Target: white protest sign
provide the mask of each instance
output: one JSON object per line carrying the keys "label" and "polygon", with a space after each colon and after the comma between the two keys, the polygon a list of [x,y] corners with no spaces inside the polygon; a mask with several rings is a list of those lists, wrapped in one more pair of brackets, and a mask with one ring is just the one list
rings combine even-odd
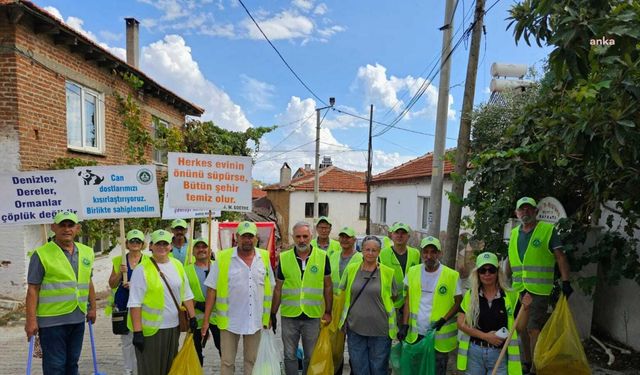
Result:
{"label": "white protest sign", "polygon": [[[182,218],[180,219],[201,218],[208,218],[209,210],[184,209],[171,207],[169,203],[169,191],[167,187],[168,183],[165,183],[164,198],[163,202],[162,217],[163,220],[168,220]],[[220,210],[212,210],[212,217],[220,217]]]}
{"label": "white protest sign", "polygon": [[80,216],[84,219],[102,219],[125,218],[156,217],[160,216],[158,193],[155,169],[154,165],[124,165],[120,166],[102,166],[80,167],[75,168],[76,179],[79,186],[81,206]]}
{"label": "white protest sign", "polygon": [[555,224],[561,219],[567,217],[565,209],[560,201],[553,197],[545,197],[538,202],[537,205],[538,212],[537,219],[543,221]]}
{"label": "white protest sign", "polygon": [[0,202],[0,225],[12,225],[16,224],[23,225],[52,223],[56,213],[66,210],[76,212],[81,208],[78,195],[78,188],[73,170],[52,170],[50,171],[39,171],[4,173],[0,174],[0,191],[2,195]]}
{"label": "white protest sign", "polygon": [[172,207],[227,211],[250,212],[252,207],[251,194],[251,175],[252,161],[250,157],[238,156],[179,153],[168,153],[168,176],[169,202]]}

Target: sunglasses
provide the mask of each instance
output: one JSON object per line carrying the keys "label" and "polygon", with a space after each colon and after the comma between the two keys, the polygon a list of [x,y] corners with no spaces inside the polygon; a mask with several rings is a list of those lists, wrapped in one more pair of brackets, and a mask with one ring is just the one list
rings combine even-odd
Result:
{"label": "sunglasses", "polygon": [[143,241],[139,239],[135,238],[128,241],[131,243],[143,243]]}
{"label": "sunglasses", "polygon": [[489,266],[491,267],[483,267],[479,269],[478,270],[478,274],[484,274],[488,273],[493,274],[497,273],[497,268],[493,266]]}

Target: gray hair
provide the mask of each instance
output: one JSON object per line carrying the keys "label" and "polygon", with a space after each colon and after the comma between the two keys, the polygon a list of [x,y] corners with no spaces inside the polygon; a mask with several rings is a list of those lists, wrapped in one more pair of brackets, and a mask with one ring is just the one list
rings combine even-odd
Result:
{"label": "gray hair", "polygon": [[309,223],[305,221],[299,221],[295,223],[292,228],[292,232],[293,232],[297,229],[302,227],[306,227],[313,236],[313,228],[310,223]]}
{"label": "gray hair", "polygon": [[364,244],[369,241],[371,241],[375,242],[378,246],[379,250],[382,246],[382,243],[380,239],[376,236],[372,235],[369,235],[365,236],[362,242],[362,247],[364,247]]}

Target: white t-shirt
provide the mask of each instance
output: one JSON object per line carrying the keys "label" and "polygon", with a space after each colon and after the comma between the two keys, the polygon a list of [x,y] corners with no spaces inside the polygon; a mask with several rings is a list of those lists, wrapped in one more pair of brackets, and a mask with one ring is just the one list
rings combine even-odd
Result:
{"label": "white t-shirt", "polygon": [[[159,268],[165,276],[170,285],[174,295],[179,303],[188,300],[194,299],[185,271],[184,280],[184,300],[180,302],[180,291],[181,281],[177,270],[171,261],[164,263],[157,263]],[[141,307],[147,288],[143,267],[136,267],[133,272],[130,283],[130,293],[127,307]],[[173,328],[179,325],[178,312],[164,280],[161,277],[160,282],[164,291],[164,300],[163,319],[159,329]]]}
{"label": "white t-shirt", "polygon": [[[235,334],[244,335],[253,334],[262,328],[262,320],[263,304],[265,287],[273,289],[275,282],[271,267],[265,268],[260,252],[256,252],[250,267],[238,255],[236,247],[232,255],[228,273],[228,283],[229,293],[228,297],[229,311],[229,325],[227,330]],[[204,284],[210,289],[217,289],[219,270],[219,262],[214,262]],[[269,272],[270,285],[265,285],[265,272]]]}
{"label": "white t-shirt", "polygon": [[[427,272],[425,267],[421,267],[421,292],[420,305],[418,313],[417,323],[418,333],[422,335],[425,335],[431,324],[431,317],[433,301],[433,293],[437,285],[437,283],[442,271],[442,266],[441,264],[435,272]],[[461,289],[460,280],[458,279],[454,296],[462,295]],[[404,284],[408,287],[408,280],[405,276]],[[441,318],[437,317],[436,320]]]}

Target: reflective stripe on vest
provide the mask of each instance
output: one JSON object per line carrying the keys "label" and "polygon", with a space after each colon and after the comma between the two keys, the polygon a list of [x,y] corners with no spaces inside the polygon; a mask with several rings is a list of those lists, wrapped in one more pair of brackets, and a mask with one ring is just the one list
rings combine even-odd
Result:
{"label": "reflective stripe on vest", "polygon": [[[458,272],[451,269],[441,264],[442,270],[436,284],[433,295],[432,308],[430,321],[434,322],[445,316],[455,304],[454,298],[459,276]],[[416,341],[418,336],[418,328],[417,323],[422,291],[421,282],[422,269],[423,265],[421,264],[411,268],[407,273],[409,298],[409,331],[407,335],[406,341],[412,343]],[[457,332],[456,315],[454,315],[436,332],[435,339],[435,348],[438,352],[445,353],[449,352],[455,349],[457,345]]]}
{"label": "reflective stripe on vest", "polygon": [[[219,252],[217,256],[218,268],[219,270],[218,275],[215,306],[214,311],[216,323],[220,329],[226,329],[229,325],[229,270],[232,258],[235,248],[229,248]],[[267,250],[256,248],[256,254],[259,254],[265,269],[264,294],[263,300],[262,319],[262,325],[267,327],[269,323],[272,297],[271,283],[269,277],[269,269],[270,265],[269,254]]]}
{"label": "reflective stripe on vest", "polygon": [[[152,261],[147,261],[139,263],[142,265],[146,284],[146,291],[142,301],[141,310],[142,329],[143,335],[147,337],[156,334],[163,322],[163,312],[165,308],[164,294],[164,290],[167,286],[166,285]],[[181,262],[173,257],[169,257],[169,261],[174,265],[181,281],[180,292],[177,298],[179,303],[184,300],[185,276],[185,271]],[[129,330],[133,332],[133,325],[131,319],[131,314],[127,315],[127,326]],[[169,303],[174,304],[173,299]]]}
{"label": "reflective stripe on vest", "polygon": [[[404,278],[410,268],[421,263],[420,251],[415,248],[407,246],[407,261],[405,269],[402,271],[401,265],[395,254],[394,250],[390,247],[386,247],[381,250],[379,257],[379,262],[394,269],[394,276],[397,285],[404,285]],[[405,292],[404,288],[401,288],[401,295],[395,303],[395,307],[399,308],[403,306],[405,298]]]}
{"label": "reflective stripe on vest", "polygon": [[[185,271],[189,284],[194,296],[194,302],[205,302],[206,292],[202,290],[200,282],[195,269],[196,265],[193,263],[185,267]],[[194,307],[195,315],[198,322],[198,328],[201,328],[202,326],[204,316],[204,312]],[[216,320],[214,314],[211,315],[209,320],[210,324],[216,324]],[[211,264],[214,262],[210,262]]]}
{"label": "reflective stripe on vest", "polygon": [[[507,350],[507,371],[509,375],[522,375],[522,369],[520,360],[519,341],[516,330]],[[470,336],[461,331],[460,332],[459,345],[457,357],[457,369],[463,371],[467,369],[468,357],[468,353],[470,342]],[[507,327],[509,331],[513,327],[515,306],[518,299],[518,293],[514,291],[507,291],[504,297],[507,313],[508,323]],[[461,304],[462,311],[467,311],[470,304],[470,291],[467,291]]]}
{"label": "reflective stripe on vest", "polygon": [[36,313],[37,317],[48,317],[59,316],[71,313],[78,307],[86,315],[94,254],[93,249],[80,243],[75,243],[76,250],[78,255],[78,270],[77,276],[63,250],[54,242],[50,242],[35,250],[44,269],[44,273],[38,296],[38,302]]}
{"label": "reflective stripe on vest", "polygon": [[[110,316],[115,305],[115,294],[118,288],[112,288],[108,300],[107,304],[105,307],[105,315]],[[122,261],[122,256],[119,255],[112,258],[113,271],[117,274],[120,273],[120,268]],[[139,263],[142,263],[147,256],[142,253],[140,258]]]}
{"label": "reflective stripe on vest", "polygon": [[325,250],[321,248],[317,245],[317,238],[310,240],[310,244],[313,249],[319,249],[325,251],[329,257],[335,253],[338,252],[338,253],[342,252],[342,249],[338,240],[329,239],[329,244],[326,250]]}
{"label": "reflective stripe on vest", "polygon": [[[397,334],[396,310],[393,303],[392,296],[392,288],[394,273],[393,269],[385,265],[379,264],[379,268],[381,297],[388,319],[389,335],[390,339],[395,339]],[[342,328],[347,318],[347,313],[351,304],[352,285],[355,279],[357,272],[361,269],[362,259],[358,262],[349,264],[345,269],[346,281],[346,286],[344,291],[345,295],[345,301],[343,310],[341,314],[339,327]]]}
{"label": "reflective stripe on vest", "polygon": [[329,257],[330,261],[331,275],[333,290],[334,295],[338,293],[340,281],[347,267],[352,264],[358,262],[362,262],[363,257],[362,253],[356,251],[352,256],[343,271],[343,274],[340,274],[340,262],[342,255],[342,251],[338,252],[335,252]]}
{"label": "reflective stripe on vest", "polygon": [[554,228],[553,224],[539,221],[534,229],[524,255],[524,260],[520,259],[517,245],[518,241],[520,225],[512,230],[510,239],[508,252],[510,265],[513,272],[512,279],[512,285],[513,289],[519,292],[526,290],[534,294],[541,295],[550,295],[553,288],[555,257],[548,247]]}
{"label": "reflective stripe on vest", "polygon": [[288,250],[280,254],[280,267],[285,278],[282,289],[281,306],[281,316],[286,317],[296,317],[300,315],[304,312],[309,318],[318,318],[322,316],[324,304],[323,292],[324,288],[324,274],[326,259],[326,252],[318,248],[312,248],[311,254],[307,259],[304,275],[301,278],[301,271],[297,261],[295,253],[293,249]]}

